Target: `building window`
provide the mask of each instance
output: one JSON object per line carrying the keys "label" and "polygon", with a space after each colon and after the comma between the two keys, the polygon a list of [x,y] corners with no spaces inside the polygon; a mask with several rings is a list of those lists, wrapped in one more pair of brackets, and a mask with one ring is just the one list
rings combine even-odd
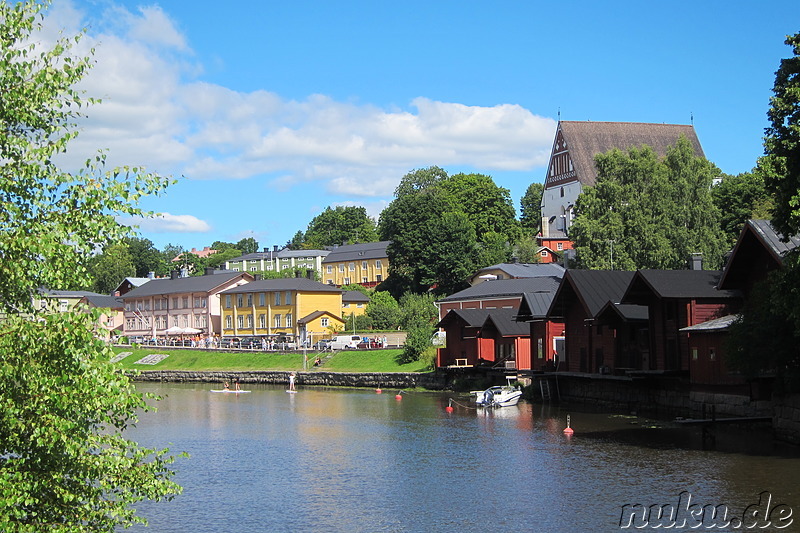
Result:
{"label": "building window", "polygon": [[362,284],[367,284],[368,282],[368,278],[366,277],[362,277]]}
{"label": "building window", "polygon": [[281,316],[280,314],[276,314],[275,316],[274,314],[274,327],[279,328],[281,327]]}
{"label": "building window", "polygon": [[348,267],[349,269],[349,271],[355,271],[355,264],[354,262],[350,262]]}
{"label": "building window", "polygon": [[563,251],[563,242],[558,242],[557,245],[557,250],[561,251],[562,249]]}
{"label": "building window", "polygon": [[343,263],[338,265],[338,271],[340,272],[344,272],[344,265]]}
{"label": "building window", "polygon": [[183,297],[182,301],[184,310],[189,308],[189,297],[187,296],[188,297]]}
{"label": "building window", "polygon": [[378,274],[377,276],[376,274],[376,280],[378,283],[382,282],[382,275]]}
{"label": "building window", "polygon": [[291,327],[293,326],[292,322],[292,318],[293,318],[291,313],[290,313],[286,315],[286,327],[292,328]]}
{"label": "building window", "polygon": [[344,286],[345,285],[349,285],[351,282],[349,277],[345,277],[343,281]]}
{"label": "building window", "polygon": [[275,293],[274,304],[274,305],[279,306],[281,303],[281,294],[279,291]]}
{"label": "building window", "polygon": [[225,325],[226,329],[231,329],[232,327],[232,319],[231,315],[226,315],[225,320]]}
{"label": "building window", "polygon": [[329,325],[329,319],[326,317],[322,317],[320,323],[322,328],[323,327],[328,327]]}
{"label": "building window", "polygon": [[332,266],[333,265],[327,265],[326,269],[326,273],[331,274],[333,269]]}
{"label": "building window", "polygon": [[362,261],[362,269],[367,269],[368,267],[368,262],[366,261]]}
{"label": "building window", "polygon": [[382,262],[379,258],[376,262],[375,268],[378,269],[382,269]]}
{"label": "building window", "polygon": [[540,255],[542,256],[540,257],[547,257],[548,255],[548,254],[547,250],[542,250]]}
{"label": "building window", "polygon": [[251,267],[250,270],[250,271],[254,272],[258,270],[258,268],[254,266],[255,267]]}
{"label": "building window", "polygon": [[231,295],[227,294],[229,295],[225,295],[225,307],[229,309],[230,307],[231,309]]}
{"label": "building window", "polygon": [[264,314],[260,314],[259,317],[259,327],[262,328],[266,328],[266,315]]}
{"label": "building window", "polygon": [[247,305],[248,307],[252,307],[253,303],[253,299],[252,294],[248,294],[247,297]]}
{"label": "building window", "polygon": [[284,295],[284,305],[291,305],[291,293],[290,291],[286,291]]}
{"label": "building window", "polygon": [[173,309],[179,309],[179,300],[177,297],[173,297],[172,299],[172,303]]}
{"label": "building window", "polygon": [[698,360],[698,348],[694,347],[691,349],[692,355],[692,360]]}
{"label": "building window", "polygon": [[264,293],[259,293],[259,306],[263,306],[262,307],[266,305],[266,294]]}
{"label": "building window", "polygon": [[237,318],[237,324],[238,328],[243,328],[244,326],[244,315],[238,315]]}
{"label": "building window", "polygon": [[710,347],[709,350],[709,357],[710,361],[715,361],[716,359],[716,352],[714,347]]}
{"label": "building window", "polygon": [[342,305],[343,308],[348,308],[350,307],[350,303],[348,302],[344,302]]}
{"label": "building window", "polygon": [[249,315],[246,315],[247,328],[253,329],[253,315],[251,314],[247,314]]}
{"label": "building window", "polygon": [[332,279],[328,279],[327,282],[328,285],[332,285],[334,284]]}

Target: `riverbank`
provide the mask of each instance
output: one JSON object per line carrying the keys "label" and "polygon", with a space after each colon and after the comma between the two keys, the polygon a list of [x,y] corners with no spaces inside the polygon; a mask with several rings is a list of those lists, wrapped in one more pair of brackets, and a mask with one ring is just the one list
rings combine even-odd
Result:
{"label": "riverbank", "polygon": [[[444,390],[447,384],[446,374],[431,372],[424,373],[408,372],[337,372],[318,370],[306,372],[295,372],[298,386],[360,387],[398,389],[421,388],[432,390]],[[237,380],[242,384],[288,384],[290,372],[285,371],[263,370],[234,371],[230,370],[209,371],[148,370],[140,372],[133,378],[137,381],[147,382],[200,383],[221,383]]]}

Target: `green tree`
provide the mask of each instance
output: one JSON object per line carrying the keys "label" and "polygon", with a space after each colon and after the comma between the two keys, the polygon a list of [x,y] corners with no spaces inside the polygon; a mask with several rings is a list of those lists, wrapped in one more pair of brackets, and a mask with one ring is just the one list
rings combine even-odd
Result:
{"label": "green tree", "polygon": [[404,175],[394,193],[396,198],[400,198],[403,196],[429,190],[444,180],[448,178],[447,172],[439,167],[432,166],[427,168],[414,170]]}
{"label": "green tree", "polygon": [[766,189],[762,170],[757,167],[751,172],[734,175],[724,175],[721,182],[713,187],[711,191],[714,203],[721,215],[720,222],[729,245],[734,245],[746,221],[752,218],[768,218],[769,207],[772,203],[771,196]]}
{"label": "green tree", "polygon": [[135,275],[135,268],[132,257],[127,247],[123,244],[113,244],[106,247],[102,254],[98,256],[93,267],[94,276],[93,291],[103,294],[109,294],[127,277]]}
{"label": "green tree", "polygon": [[364,313],[371,318],[372,324],[375,329],[384,330],[393,329],[398,326],[400,311],[399,305],[396,299],[387,291],[373,291],[370,296],[370,300]]}
{"label": "green tree", "polygon": [[237,249],[243,254],[248,254],[257,252],[259,248],[259,243],[252,237],[247,237],[240,240],[233,248]]}
{"label": "green tree", "polygon": [[[170,180],[132,168],[105,170],[102,153],[74,172],[65,172],[54,164],[57,154],[65,152],[78,131],[75,125],[81,107],[94,103],[75,88],[91,64],[91,59],[71,56],[71,48],[81,37],[62,37],[53,47],[44,47],[38,33],[47,4],[32,1],[0,4],[0,205],[0,310],[12,313],[0,326],[0,530],[10,533],[33,532],[113,531],[141,520],[132,505],[140,500],[170,498],[181,489],[171,481],[170,458],[165,452],[143,448],[121,436],[123,429],[136,421],[136,413],[146,405],[127,377],[110,360],[112,353],[96,336],[99,312],[48,314],[32,307],[32,296],[39,287],[58,288],[89,280],[87,266],[98,245],[107,246],[131,234],[131,229],[118,225],[115,216],[149,216],[136,205],[144,195],[161,193]],[[13,314],[22,309],[30,314]]]}
{"label": "green tree", "polygon": [[391,241],[387,249],[390,265],[391,290],[401,294],[408,291],[422,293],[432,288],[439,294],[446,293],[456,287],[463,287],[469,274],[475,269],[477,249],[474,227],[465,214],[456,210],[444,194],[436,188],[398,197],[382,212],[379,226],[382,239]]}
{"label": "green tree", "polygon": [[492,232],[488,232],[483,235],[481,242],[478,245],[478,256],[475,265],[476,268],[481,268],[510,261],[512,256],[513,250],[505,235],[501,233]]}
{"label": "green tree", "polygon": [[306,249],[305,242],[305,236],[302,231],[298,230],[295,234],[291,240],[286,243],[286,248],[291,250],[295,250]]}
{"label": "green tree", "polygon": [[719,221],[719,212],[713,203],[710,191],[712,180],[719,175],[719,170],[704,158],[696,157],[688,140],[681,137],[662,160],[650,147],[634,148],[626,152],[615,150],[595,157],[598,173],[596,186],[586,188],[576,202],[577,216],[570,231],[580,268],[634,270],[640,268],[663,269],[684,269],[691,254],[702,253],[705,267],[718,268],[722,261],[722,255],[727,248]]}
{"label": "green tree", "polygon": [[782,60],[776,74],[768,115],[770,125],[766,130],[764,142],[767,157],[775,160],[770,164],[779,171],[765,175],[766,184],[775,197],[775,206],[772,223],[776,230],[786,236],[800,234],[800,32],[792,36],[787,36],[785,43],[792,47],[793,56]]}
{"label": "green tree", "polygon": [[304,236],[304,246],[308,248],[317,249],[346,242],[351,243],[357,243],[374,242],[378,240],[375,221],[367,215],[366,208],[355,206],[338,206],[334,208],[328,207],[310,222]]}
{"label": "green tree", "polygon": [[401,327],[406,330],[407,334],[403,350],[397,357],[397,361],[401,364],[417,361],[431,345],[431,338],[435,329],[434,324],[438,317],[438,310],[435,305],[434,297],[430,294],[419,295],[407,292],[400,300],[400,319]]}
{"label": "green tree", "polygon": [[[153,242],[148,239],[139,237],[128,237],[121,241],[127,248],[133,262],[135,270],[134,277],[147,277],[150,272],[163,276],[169,274],[169,266],[162,253],[154,246]],[[171,260],[180,250],[170,258]]]}
{"label": "green tree", "polygon": [[536,233],[540,230],[541,224],[541,206],[544,189],[544,184],[535,182],[529,185],[520,201],[521,209],[520,221],[522,228]]}
{"label": "green tree", "polygon": [[505,235],[507,240],[516,240],[520,234],[520,227],[510,195],[510,191],[496,185],[491,177],[483,174],[467,174],[459,173],[437,183],[436,187],[444,192],[446,196],[457,209],[467,215],[474,228],[478,239],[483,240],[484,235],[491,232],[498,233]]}
{"label": "green tree", "polygon": [[516,242],[514,249],[514,255],[518,262],[529,264],[537,263],[541,262],[541,256],[539,251],[540,247],[536,238],[529,235],[525,235]]}

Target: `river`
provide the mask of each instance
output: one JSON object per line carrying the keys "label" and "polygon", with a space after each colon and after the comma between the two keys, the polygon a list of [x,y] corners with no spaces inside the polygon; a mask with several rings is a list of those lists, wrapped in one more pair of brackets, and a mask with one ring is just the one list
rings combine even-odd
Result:
{"label": "river", "polygon": [[[518,406],[491,410],[473,409],[465,396],[428,393],[404,393],[396,400],[397,391],[304,389],[289,395],[281,387],[247,386],[251,394],[210,394],[208,384],[137,384],[138,389],[163,395],[156,412],[145,413],[128,436],[142,444],[191,454],[173,464],[184,493],[170,502],[139,504],[139,510],[150,521],[150,528],[136,527],[127,531],[180,532],[216,532],[228,530],[255,532],[467,532],[504,531],[561,532],[620,531],[620,523],[652,527],[659,521],[634,506],[726,506],[729,526],[715,531],[744,529],[750,525],[788,526],[780,531],[800,531],[800,457],[796,448],[779,446],[748,431],[728,429],[717,436],[716,450],[703,450],[699,429],[619,415],[580,412],[521,402]],[[570,438],[562,434],[568,413],[575,433]],[[744,513],[767,506],[774,511],[771,516]],[[452,413],[445,410],[451,396],[458,401]],[[743,514],[751,520],[739,524]]]}

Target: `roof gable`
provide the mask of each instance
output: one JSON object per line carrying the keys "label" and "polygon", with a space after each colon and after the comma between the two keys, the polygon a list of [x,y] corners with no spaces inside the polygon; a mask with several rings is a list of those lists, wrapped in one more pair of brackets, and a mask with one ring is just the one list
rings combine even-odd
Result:
{"label": "roof gable", "polygon": [[560,278],[552,276],[527,278],[496,280],[489,280],[467,288],[437,301],[442,302],[469,300],[475,300],[504,297],[517,297],[521,298],[523,294],[530,292],[555,292],[560,282]]}
{"label": "roof gable", "polygon": [[322,261],[323,264],[346,261],[352,261],[387,258],[387,253],[386,251],[390,241],[381,241],[379,242],[363,243],[339,246],[331,250],[329,254]]}
{"label": "roof gable", "polygon": [[636,304],[645,302],[652,296],[667,299],[723,299],[740,297],[739,291],[731,290],[718,290],[717,285],[721,276],[721,271],[697,270],[638,270],[623,297],[622,303]]}
{"label": "roof gable", "polygon": [[511,309],[501,309],[499,310],[491,310],[488,315],[482,326],[484,328],[491,325],[497,330],[500,335],[505,337],[510,336],[530,336],[530,327],[525,322],[516,322],[515,317],[516,311]]}
{"label": "roof gable", "polygon": [[437,327],[445,327],[456,322],[461,321],[466,327],[481,327],[488,317],[490,310],[482,309],[453,309],[448,312],[437,325]]}
{"label": "roof gable", "polygon": [[738,289],[743,287],[745,280],[753,270],[755,262],[762,262],[762,270],[768,271],[780,268],[786,254],[800,246],[800,237],[796,236],[790,237],[787,242],[783,242],[782,238],[767,220],[761,220],[751,219],[746,222],[722,274],[719,285],[723,289]]}

